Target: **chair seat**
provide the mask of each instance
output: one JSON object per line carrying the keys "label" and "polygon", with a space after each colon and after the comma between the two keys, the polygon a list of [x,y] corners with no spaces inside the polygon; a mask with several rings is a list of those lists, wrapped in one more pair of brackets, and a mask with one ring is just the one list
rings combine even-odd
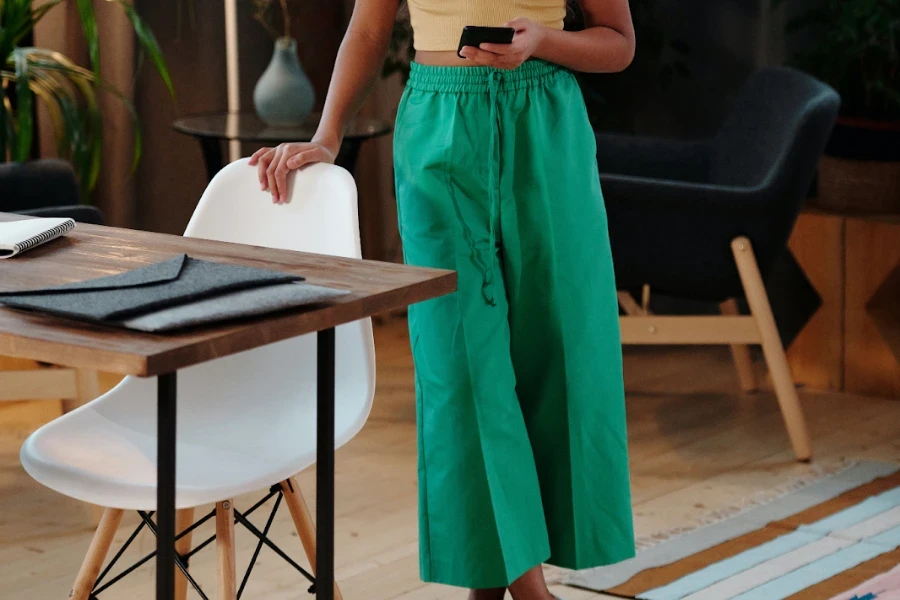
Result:
{"label": "chair seat", "polygon": [[[122,398],[104,397],[64,416],[43,427],[27,439],[20,452],[21,462],[28,473],[40,483],[65,495],[101,506],[134,510],[156,510],[156,455],[155,414],[135,422],[124,422],[104,413],[104,409],[122,404]],[[315,462],[315,416],[296,414],[273,422],[267,413],[248,411],[235,428],[221,422],[196,422],[179,407],[176,501],[177,508],[187,508],[232,498],[240,494],[262,490],[299,472]],[[132,380],[138,385],[127,386],[128,404],[155,408],[155,381]]]}
{"label": "chair seat", "polygon": [[[316,460],[317,336],[310,333],[178,370],[177,377],[177,460],[176,507],[188,508],[266,489],[312,465]],[[128,377],[103,396],[39,429],[26,440],[19,455],[26,470],[35,480],[67,496],[112,509],[156,510],[157,379]],[[290,203],[275,205],[268,194],[260,190],[255,169],[244,159],[224,168],[206,190],[184,235],[193,237],[355,258],[361,257],[355,185],[350,174],[334,165],[316,164],[294,173]],[[335,327],[335,448],[340,447],[358,433],[366,421],[374,399],[375,367],[371,320],[365,319]]]}

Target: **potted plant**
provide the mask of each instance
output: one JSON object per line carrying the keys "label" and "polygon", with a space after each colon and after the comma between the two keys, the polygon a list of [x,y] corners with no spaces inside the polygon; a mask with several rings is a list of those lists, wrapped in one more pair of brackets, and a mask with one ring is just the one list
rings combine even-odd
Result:
{"label": "potted plant", "polygon": [[290,33],[290,17],[287,0],[278,0],[281,16],[282,27],[281,31],[276,30],[272,22],[271,10],[274,0],[253,0],[254,18],[261,23],[274,40],[275,47],[271,61],[255,86],[253,98],[257,114],[263,121],[272,126],[297,126],[303,124],[315,104],[315,92],[299,61],[297,53],[297,43]]}
{"label": "potted plant", "polygon": [[[86,200],[95,186],[99,175],[102,156],[102,133],[103,119],[97,99],[98,89],[112,93],[128,106],[134,115],[134,108],[121,92],[103,80],[100,74],[99,36],[93,4],[87,0],[76,0],[84,37],[90,54],[91,68],[81,67],[58,51],[19,45],[28,38],[39,21],[64,0],[50,0],[37,6],[30,0],[0,0],[0,76],[0,161],[24,161],[30,159],[35,138],[35,105],[38,100],[48,109],[55,135],[59,156],[72,162]],[[141,46],[174,97],[172,83],[157,41],[127,0],[108,0],[118,5],[126,14]],[[140,130],[135,116],[134,166],[139,161],[141,150]]]}
{"label": "potted plant", "polygon": [[[896,0],[821,0],[816,7],[788,21],[788,33],[804,32],[810,39],[808,49],[796,54],[791,62],[833,86],[842,96],[841,113],[820,165],[817,197],[811,201],[819,207],[846,212],[900,213],[900,3]],[[776,4],[784,4],[786,0],[776,0]]]}

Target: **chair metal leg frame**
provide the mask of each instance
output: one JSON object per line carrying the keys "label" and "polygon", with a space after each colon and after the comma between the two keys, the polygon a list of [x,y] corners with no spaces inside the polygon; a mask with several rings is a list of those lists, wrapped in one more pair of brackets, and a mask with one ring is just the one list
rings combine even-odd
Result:
{"label": "chair metal leg frame", "polygon": [[[272,487],[264,497],[244,512],[236,511],[229,501],[217,503],[218,512],[215,508],[193,524],[183,521],[179,522],[180,531],[175,540],[176,551],[175,560],[176,568],[181,574],[177,579],[185,582],[180,600],[184,600],[189,584],[203,600],[209,600],[197,581],[193,579],[188,570],[190,558],[216,540],[219,551],[219,600],[236,600],[241,598],[263,545],[267,546],[294,568],[310,582],[309,593],[315,594],[315,577],[298,564],[267,537],[284,495],[282,491],[284,482]],[[150,552],[107,582],[102,582],[145,527],[158,537],[158,525],[152,521],[153,512],[137,511],[141,518],[140,523],[104,569],[100,571],[124,512],[118,509],[106,509],[83,564],[70,597],[76,600],[96,600],[99,595],[157,556],[157,551]],[[235,590],[233,528],[235,523],[241,524],[259,540],[239,587]],[[217,532],[192,549],[189,544],[194,530],[216,517]],[[275,502],[262,532],[246,518],[275,496]],[[184,520],[193,513],[193,509],[178,511]],[[341,597],[335,585],[335,598]],[[309,533],[297,531],[301,538]]]}
{"label": "chair metal leg frame", "polygon": [[[176,515],[176,541],[175,548],[176,556],[183,557],[190,551],[192,540],[192,531],[186,532],[194,522],[194,508],[177,510]],[[186,600],[189,582],[187,578],[179,573],[175,573],[175,585],[174,600]],[[183,558],[185,566],[189,567],[188,560]],[[186,535],[181,535],[184,531]]]}
{"label": "chair metal leg frame", "polygon": [[742,284],[752,314],[748,316],[739,315],[734,307],[726,303],[723,308],[724,316],[624,316],[620,318],[622,344],[719,344],[732,346],[742,385],[746,389],[756,386],[750,375],[749,357],[745,353],[747,344],[761,344],[792,446],[798,460],[806,461],[811,458],[811,445],[803,413],[758,267],[748,238],[740,236],[732,240],[731,247]]}
{"label": "chair metal leg frame", "polygon": [[[315,526],[306,502],[299,487],[293,477],[281,482],[280,487],[287,504],[297,532],[305,551],[313,572],[316,573],[316,561],[317,547]],[[343,600],[337,583],[335,582],[333,588],[333,600]]]}

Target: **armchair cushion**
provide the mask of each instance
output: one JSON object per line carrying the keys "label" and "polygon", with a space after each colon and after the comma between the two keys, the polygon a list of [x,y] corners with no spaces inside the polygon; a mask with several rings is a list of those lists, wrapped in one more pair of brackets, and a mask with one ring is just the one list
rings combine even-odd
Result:
{"label": "armchair cushion", "polygon": [[40,217],[63,218],[71,218],[78,222],[99,225],[105,224],[105,219],[103,213],[95,207],[84,205],[79,205],[75,206],[68,206],[41,208],[28,210],[16,211],[20,214]]}
{"label": "armchair cushion", "polygon": [[665,141],[623,136],[598,135],[598,166],[608,217],[608,224],[618,288],[625,289],[647,284],[663,293],[690,299],[719,301],[743,295],[730,244],[740,234],[749,238],[764,278],[784,248],[814,176],[816,166],[835,121],[840,100],[835,91],[805,73],[786,68],[765,68],[753,75],[743,87],[731,115],[713,140],[706,142]]}
{"label": "armchair cushion", "polygon": [[706,140],[693,141],[671,140],[646,136],[633,136],[596,132],[598,165],[603,178],[609,173],[647,178],[700,182],[709,180],[711,143]]}
{"label": "armchair cushion", "polygon": [[79,188],[73,170],[69,164],[60,160],[39,160],[22,163],[10,163],[0,164],[0,212],[17,212],[48,207],[74,205],[80,204]]}

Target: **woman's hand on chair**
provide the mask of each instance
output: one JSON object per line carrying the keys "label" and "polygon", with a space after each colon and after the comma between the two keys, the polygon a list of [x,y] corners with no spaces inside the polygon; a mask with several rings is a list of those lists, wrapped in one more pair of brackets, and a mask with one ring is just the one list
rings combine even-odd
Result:
{"label": "woman's hand on chair", "polygon": [[262,148],[252,155],[249,162],[250,166],[257,166],[261,191],[270,191],[274,203],[283,203],[287,201],[287,177],[289,172],[309,164],[322,162],[332,164],[336,161],[337,150],[328,145],[314,141],[306,143],[283,143],[274,148]]}

